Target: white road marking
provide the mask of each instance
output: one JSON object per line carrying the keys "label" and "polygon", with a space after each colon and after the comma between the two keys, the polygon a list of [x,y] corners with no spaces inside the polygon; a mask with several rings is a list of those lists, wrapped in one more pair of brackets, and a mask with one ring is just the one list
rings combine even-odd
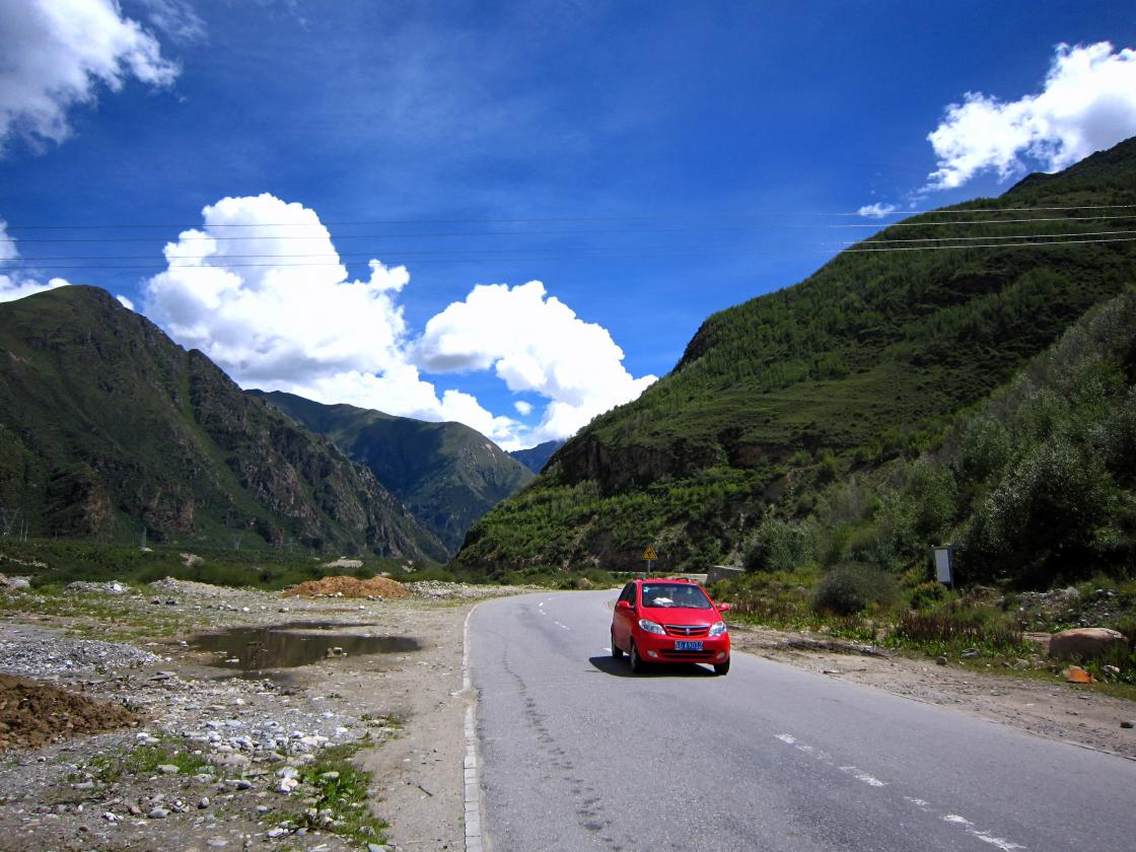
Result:
{"label": "white road marking", "polygon": [[887,786],[886,782],[881,781],[867,773],[862,772],[855,766],[842,766],[838,768],[843,772],[850,775],[860,781],[874,787],[880,787]]}
{"label": "white road marking", "polygon": [[467,703],[464,721],[464,735],[466,747],[463,763],[464,787],[464,812],[465,852],[484,852],[482,821],[484,806],[480,777],[480,764],[476,728],[476,716],[477,696],[472,687],[470,668],[470,651],[469,630],[470,620],[477,605],[475,605],[466,616],[463,632],[462,681]]}
{"label": "white road marking", "polygon": [[[943,821],[960,827],[973,837],[983,842],[996,847],[1004,852],[1027,849],[1024,846],[994,835],[987,831],[977,829],[972,821],[956,813],[948,813],[940,816]],[[797,738],[789,733],[775,735],[777,739],[822,762],[833,765],[833,761],[827,753],[812,746],[799,742]],[[836,766],[836,768],[863,783],[876,788],[887,787],[888,783],[876,778],[853,765]],[[905,795],[902,799],[926,813],[933,813],[927,801],[923,799]]]}

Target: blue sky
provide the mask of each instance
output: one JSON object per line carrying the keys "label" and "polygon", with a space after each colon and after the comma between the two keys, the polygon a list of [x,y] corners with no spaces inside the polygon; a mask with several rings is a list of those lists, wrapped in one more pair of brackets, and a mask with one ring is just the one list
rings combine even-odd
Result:
{"label": "blue sky", "polygon": [[[800,3],[578,2],[489,3],[259,2],[57,0],[56,7],[104,7],[115,19],[98,18],[127,44],[101,75],[90,57],[77,65],[82,95],[57,101],[54,125],[36,125],[37,56],[83,51],[54,33],[68,22],[30,17],[39,0],[0,0],[0,53],[27,57],[27,67],[13,82],[0,71],[0,142],[0,213],[17,253],[0,271],[12,282],[60,279],[104,286],[156,320],[184,344],[201,346],[244,384],[270,385],[406,414],[463,419],[512,447],[567,433],[601,408],[632,396],[671,368],[703,318],[717,310],[801,280],[852,239],[881,220],[847,215],[870,203],[930,207],[1003,191],[1020,171],[995,167],[996,139],[978,153],[984,167],[948,188],[920,192],[941,163],[928,138],[969,91],[1010,103],[1043,92],[1057,45],[1110,43],[1117,52],[1136,46],[1136,17],[1119,2]],[[283,202],[300,204],[325,225],[346,272],[311,285],[311,299],[358,314],[335,345],[294,322],[308,314],[294,266],[281,277],[215,284],[231,295],[188,305],[201,277],[166,270],[163,247],[187,229],[205,227],[202,210],[224,198],[255,199],[214,213],[212,237],[230,238],[251,223],[266,223],[243,233],[284,237],[312,220]],[[273,239],[272,254],[304,254],[325,241]],[[1034,169],[1058,164],[1011,146],[1016,162]],[[1102,137],[1132,135],[1123,109]],[[480,290],[475,285],[520,285],[537,279],[545,288]],[[370,258],[410,273],[371,275]],[[953,141],[975,136],[960,116]],[[41,230],[35,226],[145,226]],[[260,275],[229,262],[230,276]],[[243,297],[277,287],[268,302]]]}

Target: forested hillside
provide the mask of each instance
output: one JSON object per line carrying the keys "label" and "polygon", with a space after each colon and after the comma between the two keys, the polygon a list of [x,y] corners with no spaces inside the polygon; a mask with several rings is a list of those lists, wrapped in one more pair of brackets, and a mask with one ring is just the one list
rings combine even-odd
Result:
{"label": "forested hillside", "polygon": [[170,542],[232,548],[295,544],[327,552],[371,551],[380,555],[424,559],[444,559],[445,548],[365,469],[352,463],[326,439],[315,437],[261,401],[248,396],[200,352],[181,349],[150,321],[125,308],[103,290],[72,285],[0,305],[0,499],[5,535],[87,538],[107,542]]}
{"label": "forested hillside", "polygon": [[424,527],[432,531],[442,541],[451,555],[456,552],[470,526],[500,501],[514,494],[533,479],[533,473],[479,432],[463,424],[426,422],[342,404],[324,405],[287,393],[250,391],[307,428],[330,439],[353,460],[368,467],[378,480],[402,501]]}
{"label": "forested hillside", "polygon": [[490,513],[471,531],[456,564],[474,571],[492,572],[528,568],[634,567],[646,542],[655,542],[664,570],[736,559],[772,509],[780,518],[805,520],[818,510],[818,496],[832,485],[940,447],[956,416],[987,399],[1095,305],[1113,298],[1136,282],[1136,248],[1127,229],[1136,200],[1136,141],[1130,140],[1055,175],[1032,175],[997,199],[985,199],[909,218],[846,250],[804,282],[711,316],[702,325],[672,373],[648,389],[638,400],[599,417],[561,449],[534,485]]}

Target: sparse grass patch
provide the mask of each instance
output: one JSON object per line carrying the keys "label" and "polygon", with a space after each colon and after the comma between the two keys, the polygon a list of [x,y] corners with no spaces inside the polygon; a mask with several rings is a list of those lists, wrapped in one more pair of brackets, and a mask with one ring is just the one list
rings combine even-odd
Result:
{"label": "sparse grass patch", "polygon": [[995,657],[1001,655],[1028,655],[1031,651],[1018,624],[1002,613],[994,610],[972,609],[951,606],[928,612],[909,611],[902,614],[888,638],[888,644],[898,647],[912,647],[931,655],[953,655],[968,649],[976,650],[982,657]]}
{"label": "sparse grass patch", "polygon": [[368,737],[355,742],[323,749],[315,762],[301,769],[300,781],[315,789],[318,800],[313,806],[302,812],[279,812],[268,815],[269,822],[295,830],[301,828],[330,832],[364,845],[371,843],[383,844],[388,823],[373,816],[367,807],[368,789],[372,774],[355,766],[350,760],[354,755],[372,744]]}

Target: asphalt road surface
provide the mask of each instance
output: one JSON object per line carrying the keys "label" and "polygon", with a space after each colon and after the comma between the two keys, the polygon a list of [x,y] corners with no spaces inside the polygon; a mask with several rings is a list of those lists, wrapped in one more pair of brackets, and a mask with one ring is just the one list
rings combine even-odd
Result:
{"label": "asphalt road surface", "polygon": [[610,615],[615,591],[529,595],[485,602],[474,611],[470,624],[472,681],[480,696],[478,716],[487,845],[494,852],[556,850],[1136,850],[1136,762],[1028,735],[1001,725],[744,654],[735,654],[730,675],[716,678],[708,667],[666,667],[638,677],[608,654]]}

